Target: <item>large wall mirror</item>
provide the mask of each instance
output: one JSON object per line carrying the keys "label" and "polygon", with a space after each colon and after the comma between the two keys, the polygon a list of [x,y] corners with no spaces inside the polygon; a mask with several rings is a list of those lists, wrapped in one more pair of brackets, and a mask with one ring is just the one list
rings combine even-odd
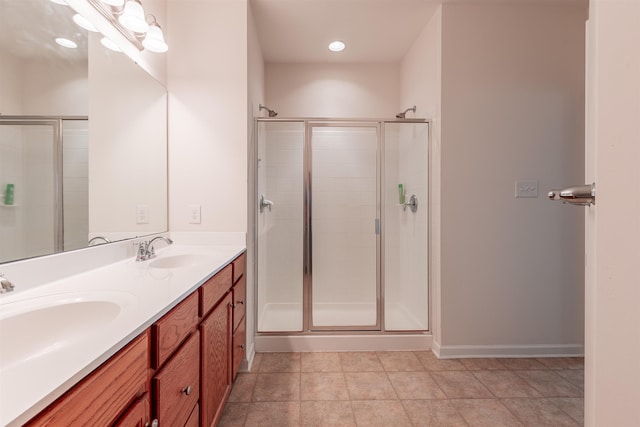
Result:
{"label": "large wall mirror", "polygon": [[[168,227],[167,216],[167,93],[163,86],[125,55],[105,48],[100,42],[101,35],[86,31],[74,23],[72,8],[47,0],[0,0],[0,263],[87,247],[92,239],[98,236],[114,241],[166,231]],[[57,36],[73,41],[78,47],[68,48],[55,43]],[[104,243],[104,239],[94,239],[93,243]]]}

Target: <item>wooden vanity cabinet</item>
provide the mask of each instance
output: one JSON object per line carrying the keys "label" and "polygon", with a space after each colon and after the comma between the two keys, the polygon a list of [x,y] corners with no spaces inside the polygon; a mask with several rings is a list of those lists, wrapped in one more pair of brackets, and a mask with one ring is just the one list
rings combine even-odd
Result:
{"label": "wooden vanity cabinet", "polygon": [[200,324],[201,342],[201,426],[208,427],[216,425],[221,415],[225,403],[231,390],[230,369],[231,326],[232,316],[231,309],[232,296],[227,286],[227,292],[211,312]]}
{"label": "wooden vanity cabinet", "polygon": [[233,321],[231,364],[231,383],[235,379],[241,363],[244,359],[246,350],[246,263],[246,254],[245,252],[232,261],[234,282],[232,290],[233,298]]}
{"label": "wooden vanity cabinet", "polygon": [[[138,337],[34,418],[28,422],[26,426],[73,426],[77,425],[98,426],[120,425],[125,426],[136,426],[136,422],[128,423],[130,418],[127,414],[132,411],[136,412],[145,425],[150,419],[144,419],[149,412],[149,403],[147,399],[138,400],[148,392],[149,352],[149,332],[145,332]],[[117,424],[118,419],[124,417],[125,424]]]}
{"label": "wooden vanity cabinet", "polygon": [[145,394],[137,400],[119,420],[115,423],[114,427],[151,427],[150,416],[150,404],[148,394]]}
{"label": "wooden vanity cabinet", "polygon": [[153,377],[152,384],[155,414],[160,426],[182,426],[186,425],[191,414],[199,401],[200,391],[200,338],[199,331],[195,331],[181,347]]}
{"label": "wooden vanity cabinet", "polygon": [[130,343],[29,422],[26,426],[60,426],[171,427],[211,427],[217,424],[230,393],[233,380],[245,355],[246,325],[246,255],[243,253],[168,312]]}

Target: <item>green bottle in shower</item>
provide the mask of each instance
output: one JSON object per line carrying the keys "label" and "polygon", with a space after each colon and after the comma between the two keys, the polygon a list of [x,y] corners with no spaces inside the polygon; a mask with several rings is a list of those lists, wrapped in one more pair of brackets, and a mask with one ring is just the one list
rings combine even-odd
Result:
{"label": "green bottle in shower", "polygon": [[399,202],[399,204],[404,205],[405,201],[405,192],[403,184],[398,184]]}
{"label": "green bottle in shower", "polygon": [[4,204],[7,205],[13,205],[14,201],[14,184],[10,184],[12,183],[6,185],[6,187],[4,197]]}

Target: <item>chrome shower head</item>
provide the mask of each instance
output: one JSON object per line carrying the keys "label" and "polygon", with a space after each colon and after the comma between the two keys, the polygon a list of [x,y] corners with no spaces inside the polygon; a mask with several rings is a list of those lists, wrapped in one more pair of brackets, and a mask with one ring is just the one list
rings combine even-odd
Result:
{"label": "chrome shower head", "polygon": [[269,118],[270,117],[275,117],[279,114],[277,112],[261,104],[259,104],[259,111],[264,110],[262,109],[267,110]]}
{"label": "chrome shower head", "polygon": [[397,118],[401,119],[405,119],[406,113],[410,111],[416,112],[416,106],[414,105],[413,107],[409,108],[402,112],[397,114],[396,117]]}

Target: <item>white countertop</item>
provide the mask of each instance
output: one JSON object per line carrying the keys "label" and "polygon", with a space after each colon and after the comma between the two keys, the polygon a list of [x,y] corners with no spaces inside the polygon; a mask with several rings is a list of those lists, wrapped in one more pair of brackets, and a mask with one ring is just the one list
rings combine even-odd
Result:
{"label": "white countertop", "polygon": [[[187,296],[244,250],[244,246],[190,245],[177,243],[165,248],[158,242],[157,259],[183,254],[199,254],[197,265],[179,268],[152,268],[149,264],[155,260],[138,262],[130,258],[69,276],[16,293],[4,295],[0,299],[0,320],[25,310],[32,310],[55,301],[113,301],[106,316],[110,319],[107,323],[98,322],[96,327],[79,319],[78,331],[62,340],[51,338],[52,342],[46,342],[54,333],[38,333],[25,322],[15,322],[16,327],[24,330],[17,331],[24,345],[34,348],[31,356],[0,366],[0,426],[20,425],[38,413],[89,373],[109,358]],[[42,349],[34,345],[34,341],[43,342]],[[18,289],[19,283],[13,282]]]}

